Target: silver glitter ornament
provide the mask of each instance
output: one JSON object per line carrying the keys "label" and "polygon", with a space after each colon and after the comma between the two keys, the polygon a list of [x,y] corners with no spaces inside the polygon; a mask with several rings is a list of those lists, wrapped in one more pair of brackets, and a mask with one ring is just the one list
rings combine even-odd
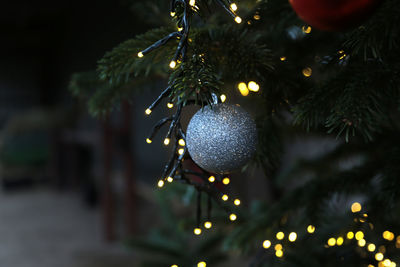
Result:
{"label": "silver glitter ornament", "polygon": [[214,173],[222,174],[229,173],[242,167],[250,160],[256,150],[257,140],[257,132],[255,122],[247,112],[242,108],[236,105],[222,104],[213,104],[212,107],[206,106],[198,111],[192,118],[188,126],[186,138],[187,147],[190,155],[195,163],[205,170]]}

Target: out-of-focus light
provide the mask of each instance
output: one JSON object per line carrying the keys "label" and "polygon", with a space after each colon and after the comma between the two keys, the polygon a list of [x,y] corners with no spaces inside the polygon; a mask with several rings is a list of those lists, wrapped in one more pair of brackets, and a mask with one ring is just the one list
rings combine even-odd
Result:
{"label": "out-of-focus light", "polygon": [[263,248],[267,249],[271,247],[271,242],[269,240],[265,240],[263,243]]}
{"label": "out-of-focus light", "polygon": [[354,213],[357,213],[361,211],[362,209],[362,207],[360,203],[356,202],[354,202],[351,207],[351,211]]}
{"label": "out-of-focus light", "polygon": [[242,22],[242,19],[238,16],[235,17],[235,22],[239,24]]}
{"label": "out-of-focus light", "polygon": [[315,226],[311,225],[310,224],[307,228],[307,232],[311,234],[315,232]]}
{"label": "out-of-focus light", "polygon": [[279,232],[276,234],[276,238],[279,240],[280,240],[284,239],[285,235],[283,232]]}
{"label": "out-of-focus light", "polygon": [[293,233],[290,233],[288,238],[290,242],[295,242],[297,238],[297,234],[295,232],[291,232]]}

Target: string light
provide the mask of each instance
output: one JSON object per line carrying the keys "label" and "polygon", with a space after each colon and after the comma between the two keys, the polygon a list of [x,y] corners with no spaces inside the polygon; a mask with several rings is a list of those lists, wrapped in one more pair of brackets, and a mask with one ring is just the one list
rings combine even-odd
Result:
{"label": "string light", "polygon": [[338,239],[337,237],[336,244],[339,246],[343,245],[344,241],[343,237],[339,237]]}
{"label": "string light", "polygon": [[392,261],[390,267],[396,267],[396,263]]}
{"label": "string light", "polygon": [[327,242],[328,246],[331,246],[332,247],[336,245],[336,239],[334,238],[330,238],[330,240],[329,238]]}
{"label": "string light", "polygon": [[297,234],[295,232],[291,232],[293,233],[290,233],[288,238],[290,242],[295,242],[297,238]]}
{"label": "string light", "polygon": [[302,72],[305,77],[309,77],[312,76],[312,69],[309,67],[305,67],[307,68],[304,68]]}
{"label": "string light", "polygon": [[367,249],[369,252],[373,252],[377,249],[376,248],[375,244],[372,244],[372,243],[368,245]]}
{"label": "string light", "polygon": [[173,69],[176,67],[176,60],[175,62],[174,60],[170,62],[169,66],[172,70]]}
{"label": "string light", "polygon": [[234,201],[234,205],[239,206],[241,203],[242,202],[238,199],[235,199]]}
{"label": "string light", "polygon": [[283,57],[280,57],[281,62],[282,61],[286,61],[287,58],[285,56],[281,56]]}
{"label": "string light", "polygon": [[385,256],[381,253],[379,252],[375,254],[375,259],[378,261],[382,261],[384,257]]}
{"label": "string light", "polygon": [[139,51],[138,56],[140,58],[144,57],[144,55],[141,51],[140,53]]}
{"label": "string light", "polygon": [[364,238],[364,233],[362,231],[358,231],[355,235],[356,240],[358,240],[358,241]]}
{"label": "string light", "polygon": [[204,227],[207,229],[213,228],[212,227],[212,223],[209,221],[208,221],[204,223]]}
{"label": "string light", "polygon": [[388,259],[386,259],[383,261],[383,265],[386,267],[390,267],[391,263],[392,262]]}
{"label": "string light", "polygon": [[152,110],[150,109],[146,109],[145,113],[146,115],[150,115],[152,112]]}
{"label": "string light", "polygon": [[148,138],[147,137],[146,142],[149,144],[153,143],[152,142],[152,140]]}
{"label": "string light", "polygon": [[239,24],[242,22],[242,19],[238,16],[235,17],[235,21],[238,25]]}
{"label": "string light", "polygon": [[164,185],[164,181],[163,180],[159,180],[158,184],[157,184],[159,188],[162,188]]}
{"label": "string light", "polygon": [[246,84],[247,83],[242,82],[238,84],[238,88],[242,96],[247,96],[249,94],[249,90]]}
{"label": "string light", "polygon": [[178,267],[178,265],[174,264],[175,265],[171,265],[171,267]]}
{"label": "string light", "polygon": [[315,232],[315,226],[311,225],[310,224],[307,228],[307,232],[311,234]]}
{"label": "string light", "polygon": [[224,194],[222,197],[222,199],[223,201],[227,201],[229,199],[228,195]]}
{"label": "string light", "polygon": [[271,242],[269,240],[265,240],[263,243],[263,248],[267,249],[271,247]]}
{"label": "string light", "polygon": [[176,13],[174,12],[172,12],[170,13],[171,17],[174,17]]}
{"label": "string light", "polygon": [[358,245],[361,247],[364,247],[366,244],[366,240],[364,239],[362,239],[358,241]]}
{"label": "string light", "polygon": [[237,3],[232,3],[230,6],[231,10],[233,11],[237,11],[238,7],[236,4]]}
{"label": "string light", "polygon": [[279,232],[276,234],[276,238],[279,240],[280,240],[284,239],[284,235],[285,236],[283,232]]}
{"label": "string light", "polygon": [[215,177],[214,176],[210,176],[208,179],[210,183],[211,181],[211,183],[215,182]]}
{"label": "string light", "polygon": [[395,236],[392,232],[388,231],[384,231],[386,232],[382,232],[384,233],[382,234],[383,238],[389,241],[393,241],[395,237]]}
{"label": "string light", "polygon": [[178,154],[181,155],[183,155],[185,150],[182,148],[178,150]]}
{"label": "string light", "polygon": [[170,109],[172,109],[174,106],[174,104],[172,103],[167,103],[167,107]]}
{"label": "string light", "polygon": [[350,240],[354,238],[354,233],[350,231],[350,232],[347,233],[347,238]]}
{"label": "string light", "polygon": [[283,251],[281,250],[277,250],[275,253],[276,256],[280,258],[283,257]]}
{"label": "string light", "polygon": [[173,178],[172,177],[168,177],[167,180],[170,184],[171,183],[173,182]]}
{"label": "string light", "polygon": [[169,145],[170,141],[170,139],[169,138],[165,138],[164,141],[164,145],[167,146]]}
{"label": "string light", "polygon": [[260,18],[260,15],[256,14],[256,16],[255,14],[253,18],[256,20],[260,20],[261,16]]}
{"label": "string light", "polygon": [[197,267],[206,267],[206,262],[202,261],[203,262],[199,262],[197,265]]}
{"label": "string light", "polygon": [[274,248],[276,251],[284,249],[282,248],[284,247],[280,244],[276,244]]}
{"label": "string light", "polygon": [[250,91],[257,92],[259,91],[260,87],[256,82],[252,81],[251,80],[248,84],[248,88]]}
{"label": "string light", "polygon": [[354,202],[351,207],[351,211],[354,213],[357,213],[361,211],[362,209],[362,207],[360,203],[356,202]]}
{"label": "string light", "polygon": [[222,180],[222,181],[224,185],[228,185],[230,183],[230,179],[227,177]]}
{"label": "string light", "polygon": [[195,236],[196,235],[200,235],[202,232],[201,228],[195,228],[194,231]]}
{"label": "string light", "polygon": [[180,146],[185,146],[186,144],[184,139],[180,139],[178,142]]}
{"label": "string light", "polygon": [[220,97],[222,103],[224,103],[225,102],[227,98],[225,94],[222,94]]}
{"label": "string light", "polygon": [[313,29],[309,26],[304,25],[302,28],[302,31],[307,34],[310,34],[312,30]]}
{"label": "string light", "polygon": [[229,218],[231,221],[235,221],[237,219],[237,215],[235,214],[231,214],[229,217]]}
{"label": "string light", "polygon": [[189,5],[193,7],[194,5],[195,7],[195,0],[190,0],[189,3]]}

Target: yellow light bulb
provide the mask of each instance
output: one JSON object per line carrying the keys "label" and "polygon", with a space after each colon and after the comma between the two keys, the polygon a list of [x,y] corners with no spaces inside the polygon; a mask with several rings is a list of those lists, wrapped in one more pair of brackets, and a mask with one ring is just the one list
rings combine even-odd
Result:
{"label": "yellow light bulb", "polygon": [[172,109],[174,106],[174,104],[172,103],[167,103],[167,107],[170,109]]}
{"label": "yellow light bulb", "polygon": [[395,262],[391,262],[390,267],[396,267],[396,263]]}
{"label": "yellow light bulb", "polygon": [[235,221],[237,219],[237,215],[235,214],[231,214],[229,217],[229,218],[231,221]]}
{"label": "yellow light bulb", "polygon": [[140,58],[144,57],[144,55],[141,51],[140,53],[139,51],[138,56]]}
{"label": "yellow light bulb", "polygon": [[146,109],[145,113],[146,115],[150,115],[152,112],[152,110],[148,109]]}
{"label": "yellow light bulb", "polygon": [[281,250],[277,250],[275,254],[276,256],[280,258],[283,257],[283,251]]}
{"label": "yellow light bulb", "polygon": [[315,232],[315,226],[311,225],[310,224],[307,228],[307,232],[311,234]]}
{"label": "yellow light bulb", "polygon": [[178,267],[178,265],[177,265],[173,264],[175,265],[171,265],[171,267]]}
{"label": "yellow light bulb", "polygon": [[186,144],[184,139],[180,139],[178,142],[180,146],[185,146]]}
{"label": "yellow light bulb", "polygon": [[227,201],[229,199],[228,195],[224,194],[222,197],[222,199],[223,201]]}
{"label": "yellow light bulb", "polygon": [[347,233],[347,239],[351,240],[352,239],[354,238],[354,233],[350,231],[350,232]]}
{"label": "yellow light bulb", "polygon": [[284,239],[285,235],[283,232],[279,232],[276,234],[276,238],[279,240],[280,240]]}
{"label": "yellow light bulb", "polygon": [[170,68],[173,69],[176,67],[176,61],[171,61],[169,65]]}
{"label": "yellow light bulb", "polygon": [[168,177],[167,180],[170,184],[171,183],[173,182],[173,178],[172,177]]}
{"label": "yellow light bulb", "polygon": [[159,188],[162,188],[164,185],[164,181],[163,180],[159,180],[158,185]]}
{"label": "yellow light bulb", "polygon": [[212,227],[212,223],[209,221],[208,221],[204,223],[204,227],[207,229],[213,228]]}
{"label": "yellow light bulb", "polygon": [[197,265],[197,267],[206,267],[206,262],[202,261],[203,262],[199,262]]}
{"label": "yellow light bulb", "polygon": [[179,31],[182,31],[183,29],[183,27],[177,27],[178,32]]}
{"label": "yellow light bulb", "polygon": [[232,3],[230,6],[231,10],[233,11],[237,11],[238,7],[236,4],[237,3]]}
{"label": "yellow light bulb", "polygon": [[331,247],[336,245],[336,239],[334,238],[330,238],[327,242],[328,246],[332,246]]}
{"label": "yellow light bulb", "polygon": [[297,233],[293,232],[291,233],[290,233],[288,238],[290,242],[295,242],[297,238]]}
{"label": "yellow light bulb", "polygon": [[303,75],[306,77],[310,77],[312,74],[312,69],[309,67],[305,68],[302,70]]}
{"label": "yellow light bulb", "polygon": [[364,239],[362,239],[358,241],[358,245],[361,247],[364,247],[366,244],[366,240]]}
{"label": "yellow light bulb", "polygon": [[208,179],[210,183],[211,181],[211,183],[215,182],[215,177],[214,176],[210,176]]}
{"label": "yellow light bulb", "polygon": [[274,248],[276,250],[282,250],[283,248],[284,247],[280,244],[276,244]]}
{"label": "yellow light bulb", "polygon": [[383,265],[386,267],[390,267],[391,263],[392,262],[388,259],[386,259],[383,261]]}
{"label": "yellow light bulb", "polygon": [[242,19],[238,16],[235,17],[235,21],[238,25],[239,24],[242,22]]}
{"label": "yellow light bulb", "polygon": [[267,249],[271,247],[271,242],[269,240],[265,240],[263,243],[263,248]]}
{"label": "yellow light bulb", "polygon": [[172,12],[170,13],[171,17],[174,17],[176,13],[174,12]]}
{"label": "yellow light bulb", "polygon": [[310,26],[304,26],[303,25],[302,30],[304,33],[309,34],[311,33],[312,29]]}
{"label": "yellow light bulb", "polygon": [[364,238],[364,233],[362,231],[358,231],[355,235],[356,240],[358,240],[358,241]]}
{"label": "yellow light bulb", "polygon": [[242,82],[238,84],[238,88],[242,96],[247,96],[249,94],[249,90],[246,84],[247,83]]}
{"label": "yellow light bulb", "polygon": [[146,142],[149,144],[153,143],[152,142],[152,140],[148,138],[147,137]]}
{"label": "yellow light bulb", "polygon": [[182,147],[181,149],[178,150],[178,153],[179,155],[183,155],[185,151]]}
{"label": "yellow light bulb", "polygon": [[196,235],[200,235],[202,232],[203,231],[199,228],[195,228],[194,230],[194,234]]}
{"label": "yellow light bulb", "polygon": [[260,20],[261,18],[261,16],[257,14],[256,14],[252,17],[256,20]]}
{"label": "yellow light bulb", "polygon": [[381,253],[379,252],[375,254],[375,259],[378,261],[382,261],[384,257],[385,256]]}
{"label": "yellow light bulb", "polygon": [[392,241],[395,237],[393,233],[389,231],[385,231],[385,233],[384,231],[382,235],[383,237],[383,238],[389,241]]}
{"label": "yellow light bulb", "polygon": [[170,141],[170,139],[169,138],[165,138],[164,141],[164,145],[167,145],[165,146],[169,145]]}
{"label": "yellow light bulb", "polygon": [[224,185],[228,185],[230,183],[230,179],[227,177],[222,180],[222,181]]}
{"label": "yellow light bulb", "polygon": [[351,211],[354,213],[357,213],[361,211],[362,209],[362,207],[360,203],[356,202],[354,203],[353,203],[351,207]]}
{"label": "yellow light bulb", "polygon": [[189,3],[190,6],[195,6],[195,0],[190,0]]}
{"label": "yellow light bulb", "polygon": [[371,244],[373,243],[369,244],[367,248],[369,252],[372,252],[376,250],[376,248],[375,244]]}
{"label": "yellow light bulb", "polygon": [[242,202],[238,199],[235,199],[234,201],[234,205],[239,206],[241,203]]}
{"label": "yellow light bulb", "polygon": [[250,91],[257,92],[259,91],[260,87],[256,82],[252,81],[248,83],[248,88]]}
{"label": "yellow light bulb", "polygon": [[339,246],[343,245],[344,241],[343,237],[339,237],[338,239],[337,237],[336,244]]}
{"label": "yellow light bulb", "polygon": [[370,264],[369,263],[368,267],[376,267],[374,265]]}
{"label": "yellow light bulb", "polygon": [[220,97],[222,103],[224,103],[225,102],[227,98],[225,94],[222,94]]}
{"label": "yellow light bulb", "polygon": [[281,56],[283,57],[280,57],[281,62],[282,61],[286,61],[287,58],[285,56]]}

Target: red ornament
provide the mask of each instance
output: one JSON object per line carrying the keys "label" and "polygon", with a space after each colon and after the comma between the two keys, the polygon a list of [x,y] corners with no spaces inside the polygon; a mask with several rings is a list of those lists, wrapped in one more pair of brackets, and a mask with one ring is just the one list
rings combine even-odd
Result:
{"label": "red ornament", "polygon": [[320,30],[333,31],[338,31],[348,29],[359,25],[372,14],[383,0],[288,0],[299,17],[312,26]]}

